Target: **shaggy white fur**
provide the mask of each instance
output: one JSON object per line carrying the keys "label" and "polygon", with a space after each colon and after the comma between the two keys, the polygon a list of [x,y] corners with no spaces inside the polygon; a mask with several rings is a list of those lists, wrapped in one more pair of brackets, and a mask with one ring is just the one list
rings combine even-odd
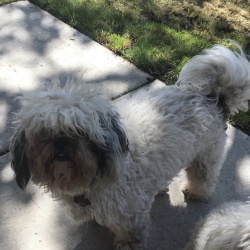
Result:
{"label": "shaggy white fur", "polygon": [[64,88],[55,87],[45,92],[31,93],[22,97],[23,108],[17,115],[18,127],[11,143],[12,165],[16,175],[16,180],[20,188],[24,189],[31,177],[36,184],[44,186],[55,195],[63,199],[68,207],[69,214],[78,221],[93,219],[109,228],[115,235],[115,249],[143,249],[146,245],[150,219],[149,214],[154,198],[182,168],[186,169],[187,181],[183,185],[183,190],[188,197],[206,201],[214,190],[225,156],[225,122],[227,115],[247,108],[247,101],[250,97],[250,65],[242,51],[237,53],[218,45],[191,60],[183,69],[176,85],[166,87],[148,92],[143,90],[135,93],[132,99],[120,98],[115,107],[101,96],[87,89],[85,85],[70,83]]}
{"label": "shaggy white fur", "polygon": [[245,203],[235,203],[223,205],[221,208],[217,209],[210,214],[205,218],[197,223],[197,225],[194,231],[192,240],[186,248],[186,250],[250,250],[250,206],[249,201]]}

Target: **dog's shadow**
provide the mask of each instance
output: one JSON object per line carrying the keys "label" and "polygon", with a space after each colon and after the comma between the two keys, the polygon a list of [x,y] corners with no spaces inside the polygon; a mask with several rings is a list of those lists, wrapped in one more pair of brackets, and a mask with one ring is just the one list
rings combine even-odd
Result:
{"label": "dog's shadow", "polygon": [[[147,250],[158,249],[180,249],[180,242],[187,242],[189,236],[186,236],[185,230],[191,230],[187,227],[189,227],[190,221],[186,227],[184,231],[183,226],[186,222],[186,210],[185,206],[174,206],[171,203],[170,197],[168,193],[162,193],[156,196],[151,212],[151,221]],[[109,229],[99,225],[96,222],[92,221],[82,225],[78,228],[81,233],[81,242],[73,250],[80,250],[84,249],[93,250],[109,250],[113,249],[113,245],[114,235]],[[182,234],[186,237],[181,236],[183,240],[178,241],[179,235]],[[173,248],[168,248],[175,243]],[[167,244],[164,242],[167,241]]]}
{"label": "dog's shadow", "polygon": [[[187,232],[189,232],[193,222],[196,218],[188,219],[187,216],[187,208],[184,206],[173,206],[171,203],[170,197],[166,192],[165,194],[161,193],[162,194],[156,196],[151,212],[151,222],[150,229],[147,246],[147,250],[181,249],[188,240],[190,236]],[[79,226],[78,230],[79,229],[81,233],[81,242],[73,250],[81,250],[85,249],[92,250],[109,250],[113,249],[114,234],[106,228],[97,224],[96,222],[92,221]],[[200,215],[195,215],[198,217]]]}
{"label": "dog's shadow", "polygon": [[86,223],[79,227],[82,236],[81,241],[74,249],[75,250],[99,250],[97,249],[105,250],[109,250],[113,249],[113,244],[114,236],[109,229],[106,228],[100,225],[93,221]]}

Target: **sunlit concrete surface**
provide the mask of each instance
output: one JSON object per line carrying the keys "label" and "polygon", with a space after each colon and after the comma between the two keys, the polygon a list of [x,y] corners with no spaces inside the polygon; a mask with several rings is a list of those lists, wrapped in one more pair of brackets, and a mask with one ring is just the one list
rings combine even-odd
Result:
{"label": "sunlit concrete surface", "polygon": [[[64,85],[69,74],[76,77],[82,76],[83,80],[90,83],[97,87],[101,86],[103,92],[110,97],[135,98],[132,90],[141,91],[141,85],[149,91],[155,88],[163,87],[167,88],[163,83],[157,80],[153,82],[153,78],[117,56],[47,13],[26,1],[23,1],[0,7],[0,139],[0,151],[2,155],[0,159],[0,250],[7,250],[100,250],[111,250],[114,236],[109,230],[98,225],[94,222],[79,224],[68,218],[60,200],[54,200],[42,189],[30,183],[27,188],[26,192],[20,190],[15,183],[13,172],[10,166],[9,153],[3,154],[8,149],[9,141],[12,131],[10,127],[11,114],[19,109],[19,102],[12,102],[22,90],[29,91],[42,88],[50,84],[53,78],[58,76]],[[227,144],[228,154],[222,170],[215,192],[207,202],[198,202],[185,199],[181,191],[181,186],[185,178],[185,173],[181,172],[161,195],[157,196],[151,212],[152,223],[151,224],[147,250],[181,250],[187,243],[194,227],[196,222],[202,217],[221,204],[230,201],[247,201],[250,193],[250,137],[230,126],[227,131],[228,137]],[[120,100],[116,99],[114,104]]]}
{"label": "sunlit concrete surface", "polygon": [[64,84],[68,77],[81,78],[83,82],[94,84],[100,88],[102,92],[111,98],[116,97],[144,85],[153,80],[153,77],[141,71],[131,64],[114,54],[110,51],[51,15],[32,4],[27,1],[21,1],[0,7],[0,113],[1,117],[0,126],[0,152],[5,151],[8,147],[8,137],[6,134],[10,135],[12,131],[9,126],[12,112],[19,108],[19,103],[13,100],[23,91],[29,91],[44,88],[57,78]]}

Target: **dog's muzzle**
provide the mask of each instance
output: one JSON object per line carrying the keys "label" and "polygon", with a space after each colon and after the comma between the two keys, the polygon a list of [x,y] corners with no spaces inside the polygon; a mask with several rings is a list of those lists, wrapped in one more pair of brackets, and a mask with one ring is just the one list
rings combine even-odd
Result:
{"label": "dog's muzzle", "polygon": [[[67,149],[70,145],[70,141],[69,138],[65,137],[57,137],[59,138],[55,138],[53,143],[56,153],[54,157],[54,161],[55,160],[59,162],[70,162],[72,161],[71,157],[67,154]],[[72,164],[69,164],[70,167],[72,167]]]}

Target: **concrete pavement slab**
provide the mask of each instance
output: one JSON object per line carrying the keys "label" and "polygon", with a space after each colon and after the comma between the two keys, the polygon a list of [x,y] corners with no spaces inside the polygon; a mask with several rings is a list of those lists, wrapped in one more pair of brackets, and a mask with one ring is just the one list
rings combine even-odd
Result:
{"label": "concrete pavement slab", "polygon": [[153,77],[141,71],[131,64],[114,54],[110,51],[92,40],[36,6],[26,1],[19,1],[0,7],[0,113],[1,117],[0,126],[0,154],[3,154],[8,149],[9,143],[9,138],[12,132],[10,126],[11,114],[19,108],[18,102],[12,103],[18,94],[22,91],[29,91],[43,88],[56,78],[58,78],[63,85],[69,77],[81,78],[85,82],[94,84],[101,88],[103,93],[114,98],[146,84],[154,79]]}
{"label": "concrete pavement slab", "polygon": [[[65,83],[68,76],[82,77],[84,81],[101,86],[104,93],[111,97],[124,96],[120,98],[134,98],[134,92],[125,94],[144,85],[153,80],[150,76],[114,55],[114,54],[40,9],[26,1],[21,1],[0,7],[0,113],[1,117],[0,126],[0,151],[1,155],[8,148],[9,140],[12,131],[10,127],[11,112],[16,111],[19,107],[18,103],[12,103],[21,90],[33,90],[43,88],[50,83],[54,77],[58,77],[62,83]],[[109,230],[93,223],[78,224],[67,217],[60,200],[55,202],[47,193],[30,183],[27,188],[27,193],[19,190],[14,180],[13,173],[10,167],[9,153],[0,157],[0,249],[7,250],[27,250],[32,249],[43,250],[78,250],[82,249],[95,250],[101,249],[106,250],[112,249],[113,234]],[[207,202],[199,202],[186,200],[181,191],[181,185],[185,177],[183,171],[173,180],[167,193],[157,196],[151,212],[152,221],[147,250],[178,250],[183,248],[187,243],[197,220],[222,203],[230,201],[246,201],[250,193],[250,137],[229,125],[227,143],[228,155],[223,167],[215,192]],[[166,87],[158,80],[144,87],[150,92],[153,88]]]}
{"label": "concrete pavement slab", "polygon": [[[58,250],[78,250],[82,249],[95,250],[108,250],[112,249],[113,234],[107,229],[100,226],[93,222],[80,225],[72,221],[66,215],[63,207],[60,201],[53,201],[51,197],[36,186],[29,184],[26,192],[19,190],[14,181],[12,172],[7,153],[7,155],[0,157],[0,241],[1,249],[6,250],[18,249],[23,250],[35,249]],[[215,192],[207,202],[201,202],[186,200],[181,191],[181,187],[184,177],[183,171],[176,177],[170,185],[168,192],[156,197],[151,213],[152,224],[151,224],[147,250],[181,250],[187,243],[196,223],[199,219],[224,202],[233,201],[246,201],[250,193],[250,137],[230,126],[227,131],[228,137],[227,144],[228,154],[221,173]],[[145,87],[149,92],[154,88],[164,87],[168,88],[159,81],[156,81]],[[134,98],[134,92],[133,92],[120,98]],[[113,102],[119,102],[119,98]]]}

